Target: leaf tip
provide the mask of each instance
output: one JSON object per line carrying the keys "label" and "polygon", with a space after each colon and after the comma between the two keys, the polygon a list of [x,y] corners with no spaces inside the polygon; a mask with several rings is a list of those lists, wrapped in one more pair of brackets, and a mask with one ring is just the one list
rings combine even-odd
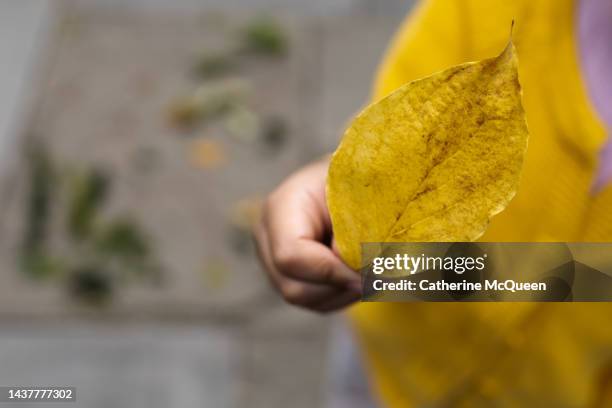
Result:
{"label": "leaf tip", "polygon": [[507,55],[510,60],[515,53],[515,49],[513,39],[513,35],[515,23],[515,19],[513,18],[511,22],[509,37],[508,41],[505,48],[504,49],[498,57],[498,58],[502,58]]}
{"label": "leaf tip", "polygon": [[513,34],[515,23],[515,19],[513,18],[511,22],[510,32],[509,37],[509,42],[512,43],[513,41]]}

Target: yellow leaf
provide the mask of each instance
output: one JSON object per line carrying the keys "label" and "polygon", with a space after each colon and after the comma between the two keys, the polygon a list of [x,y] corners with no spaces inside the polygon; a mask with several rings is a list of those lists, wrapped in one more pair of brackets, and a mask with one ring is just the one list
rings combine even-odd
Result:
{"label": "yellow leaf", "polygon": [[193,143],[191,150],[191,159],[193,164],[197,167],[207,169],[213,169],[219,167],[225,163],[227,159],[226,158],[225,151],[222,144],[216,141],[208,139],[201,139]]}
{"label": "yellow leaf", "polygon": [[517,70],[518,61],[512,42],[495,58],[458,65],[425,78],[406,84],[387,97],[363,110],[352,122],[332,158],[327,181],[327,200],[338,250],[347,264],[356,269],[360,267],[360,243],[365,242],[444,242],[476,240],[483,234],[491,217],[503,210],[517,192],[528,137]]}

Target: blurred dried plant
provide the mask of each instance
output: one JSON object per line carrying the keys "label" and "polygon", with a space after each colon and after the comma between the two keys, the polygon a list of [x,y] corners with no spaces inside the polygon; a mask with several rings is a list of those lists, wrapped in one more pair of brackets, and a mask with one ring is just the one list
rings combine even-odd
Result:
{"label": "blurred dried plant", "polygon": [[[29,276],[39,279],[58,279],[67,283],[70,293],[78,299],[94,304],[101,304],[107,302],[118,284],[130,276],[145,277],[157,277],[159,268],[153,257],[148,237],[135,221],[126,216],[110,219],[103,217],[101,211],[110,195],[112,180],[109,174],[103,170],[95,167],[80,170],[59,171],[42,144],[38,143],[30,145],[27,152],[28,181],[27,209],[24,222],[24,234],[19,254],[21,270]],[[61,229],[50,235],[51,229]]]}

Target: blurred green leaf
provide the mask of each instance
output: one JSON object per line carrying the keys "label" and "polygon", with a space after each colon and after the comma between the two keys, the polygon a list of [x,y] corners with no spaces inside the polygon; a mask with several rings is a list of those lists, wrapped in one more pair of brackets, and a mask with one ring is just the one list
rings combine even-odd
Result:
{"label": "blurred green leaf", "polygon": [[251,86],[250,82],[243,79],[231,78],[210,82],[206,82],[197,87],[192,93],[177,100],[170,106],[169,113],[170,120],[173,125],[180,128],[191,128],[198,124],[220,117],[229,112],[236,106],[242,103],[249,95],[251,90]]}
{"label": "blurred green leaf", "polygon": [[138,227],[133,222],[124,219],[115,221],[103,228],[97,240],[97,248],[103,253],[107,255],[123,258],[127,260],[142,260],[148,256],[150,252],[149,246],[146,237]]}
{"label": "blurred green leaf", "polygon": [[202,79],[208,79],[221,76],[236,69],[236,62],[233,54],[229,53],[218,52],[216,53],[205,53],[199,57],[194,68],[194,72],[196,76]]}
{"label": "blurred green leaf", "polygon": [[82,239],[91,235],[95,219],[98,211],[106,200],[110,186],[110,178],[102,171],[98,169],[93,169],[78,177],[73,184],[69,200],[68,217],[68,229],[72,237],[78,239]]}
{"label": "blurred green leaf", "polygon": [[285,54],[288,49],[288,40],[285,32],[281,25],[275,20],[268,17],[255,19],[244,28],[242,35],[243,47],[244,51],[255,54],[271,56],[280,56]]}
{"label": "blurred green leaf", "polygon": [[243,104],[237,104],[227,114],[224,119],[224,126],[229,135],[243,142],[247,142],[248,143],[256,141],[261,131],[261,121],[258,115]]}
{"label": "blurred green leaf", "polygon": [[50,256],[41,250],[29,251],[23,253],[20,259],[20,266],[22,270],[32,277],[38,279],[45,279],[45,278],[61,276],[65,270],[65,262],[58,258]]}
{"label": "blurred green leaf", "polygon": [[52,164],[48,156],[42,147],[38,146],[30,149],[27,155],[29,167],[29,194],[27,200],[27,207],[25,225],[26,225],[22,251],[27,252],[35,252],[41,250],[45,243],[49,222],[51,210],[51,202],[53,197],[54,179],[54,173]]}

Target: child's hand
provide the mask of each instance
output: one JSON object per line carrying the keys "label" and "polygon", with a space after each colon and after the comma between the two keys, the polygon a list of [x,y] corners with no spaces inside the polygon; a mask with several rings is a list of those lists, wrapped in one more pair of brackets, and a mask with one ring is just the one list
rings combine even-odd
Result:
{"label": "child's hand", "polygon": [[265,270],[274,285],[288,303],[321,312],[328,312],[342,308],[359,299],[361,295],[361,284],[359,274],[347,267],[332,250],[330,244],[332,240],[331,223],[325,200],[325,183],[328,164],[328,160],[309,165],[288,178],[267,198],[261,220],[255,229],[255,237],[259,256]]}

